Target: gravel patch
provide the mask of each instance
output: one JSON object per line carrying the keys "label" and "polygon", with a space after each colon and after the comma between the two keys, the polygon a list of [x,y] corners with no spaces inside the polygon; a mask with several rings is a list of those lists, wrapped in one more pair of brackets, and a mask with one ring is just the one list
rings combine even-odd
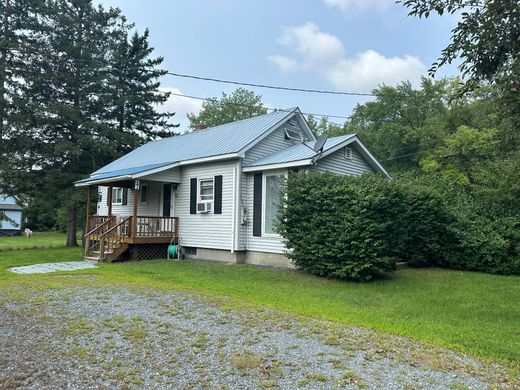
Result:
{"label": "gravel patch", "polygon": [[29,303],[0,295],[0,389],[83,389],[88,388],[155,389],[159,388],[200,389],[206,388],[233,389],[267,388],[300,389],[468,389],[513,388],[503,367],[490,365],[451,351],[418,344],[408,339],[325,321],[305,319],[270,309],[240,308],[225,299],[182,292],[156,292],[123,288],[93,289],[46,290],[44,294]]}
{"label": "gravel patch", "polygon": [[55,272],[60,271],[75,271],[80,270],[97,268],[97,265],[90,263],[82,261],[78,261],[74,262],[68,262],[48,263],[44,263],[25,266],[14,267],[7,269],[11,272],[19,274],[39,274]]}

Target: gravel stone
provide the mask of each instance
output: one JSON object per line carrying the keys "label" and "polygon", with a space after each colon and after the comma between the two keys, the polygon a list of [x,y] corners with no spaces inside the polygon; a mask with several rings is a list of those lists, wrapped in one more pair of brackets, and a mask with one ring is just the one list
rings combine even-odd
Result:
{"label": "gravel stone", "polygon": [[186,292],[161,292],[144,289],[114,288],[88,288],[46,290],[41,299],[26,303],[0,294],[0,389],[113,389],[148,389],[167,388],[186,389],[223,388],[234,389],[269,388],[292,389],[478,389],[515,387],[507,380],[505,368],[487,363],[447,350],[419,344],[408,339],[336,323],[299,317],[275,310],[247,307],[239,307],[223,298]]}

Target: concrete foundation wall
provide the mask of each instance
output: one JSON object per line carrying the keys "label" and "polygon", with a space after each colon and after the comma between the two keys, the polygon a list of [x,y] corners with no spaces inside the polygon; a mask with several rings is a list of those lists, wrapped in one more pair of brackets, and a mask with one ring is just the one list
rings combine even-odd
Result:
{"label": "concrete foundation wall", "polygon": [[197,248],[197,255],[186,254],[186,258],[200,260],[218,261],[220,262],[240,264],[247,264],[285,268],[294,268],[294,266],[290,260],[285,256],[281,254],[251,251],[236,251],[232,254],[230,251],[213,249]]}
{"label": "concrete foundation wall", "polygon": [[246,251],[244,261],[246,264],[250,264],[264,266],[269,266],[283,268],[295,268],[292,262],[285,255],[276,253],[271,253],[251,251]]}

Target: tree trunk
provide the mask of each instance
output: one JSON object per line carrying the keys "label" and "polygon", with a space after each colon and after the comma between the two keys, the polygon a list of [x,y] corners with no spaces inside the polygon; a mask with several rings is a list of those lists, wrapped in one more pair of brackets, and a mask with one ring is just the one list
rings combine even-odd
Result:
{"label": "tree trunk", "polygon": [[68,211],[67,230],[67,239],[66,246],[69,247],[77,247],[78,245],[76,235],[76,209],[75,205],[69,207]]}
{"label": "tree trunk", "polygon": [[3,33],[3,39],[5,47],[0,48],[0,158],[3,158],[3,151],[4,125],[6,121],[5,114],[6,116],[6,100],[5,93],[6,87],[7,49],[8,35],[9,13],[9,9],[10,5],[9,0],[5,0],[5,6],[3,18],[2,22],[4,26]]}

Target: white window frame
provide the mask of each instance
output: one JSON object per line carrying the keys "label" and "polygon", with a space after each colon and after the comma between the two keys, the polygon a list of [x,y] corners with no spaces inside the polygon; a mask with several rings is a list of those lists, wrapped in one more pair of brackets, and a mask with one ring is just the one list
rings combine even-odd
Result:
{"label": "white window frame", "polygon": [[[141,189],[139,193],[140,203],[142,205],[148,205],[149,192],[149,188],[148,184],[143,184],[142,186],[141,184]],[[143,189],[146,188],[146,198],[144,202],[142,199]]]}
{"label": "white window frame", "polygon": [[[206,202],[209,203],[213,203],[215,198],[215,188],[214,177],[209,177],[211,178],[202,178],[198,179],[197,188],[197,203],[202,203]],[[211,200],[204,199],[201,199],[201,188],[202,182],[206,182],[207,181],[211,181],[213,189],[212,198]]]}
{"label": "white window frame", "polygon": [[267,176],[284,176],[284,179],[287,180],[288,176],[287,170],[278,170],[276,171],[264,172],[262,176],[262,233],[262,237],[281,238],[282,236],[277,233],[267,233],[265,229],[266,229],[266,202]]}
{"label": "white window frame", "polygon": [[[123,188],[119,187],[113,187],[112,190],[112,200],[111,198],[112,205],[122,205],[123,201]],[[120,199],[121,199],[118,203],[117,199],[117,195],[119,192],[121,196]],[[113,200],[116,199],[116,201]]]}
{"label": "white window frame", "polygon": [[354,159],[353,158],[353,152],[352,148],[348,147],[345,147],[344,154],[345,159],[350,160]]}

